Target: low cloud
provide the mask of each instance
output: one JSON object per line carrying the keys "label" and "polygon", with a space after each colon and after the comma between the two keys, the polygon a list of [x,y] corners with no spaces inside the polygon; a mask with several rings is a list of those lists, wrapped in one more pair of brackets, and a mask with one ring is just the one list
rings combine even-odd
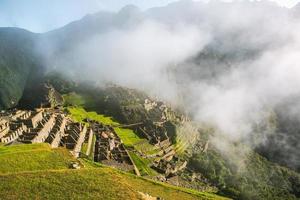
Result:
{"label": "low cloud", "polygon": [[[65,73],[86,80],[93,80],[99,83],[110,82],[143,90],[184,108],[196,121],[208,123],[215,127],[221,138],[226,138],[230,141],[248,141],[257,134],[257,127],[268,122],[275,108],[295,98],[295,109],[299,110],[300,78],[300,56],[299,19],[293,15],[294,11],[285,8],[281,8],[269,2],[240,2],[230,3],[213,2],[206,4],[199,2],[183,1],[160,8],[156,8],[143,12],[131,8],[125,11],[126,15],[115,14],[114,21],[122,20],[122,25],[115,25],[105,31],[94,36],[87,41],[80,43],[70,50],[55,58],[55,63],[47,63],[50,68],[54,66]],[[261,142],[265,142],[265,134],[269,134],[271,130],[268,124],[260,129]],[[283,114],[290,117],[290,110]],[[224,149],[224,141],[220,145]],[[213,141],[218,144],[216,137]],[[299,119],[299,114],[294,116]]]}

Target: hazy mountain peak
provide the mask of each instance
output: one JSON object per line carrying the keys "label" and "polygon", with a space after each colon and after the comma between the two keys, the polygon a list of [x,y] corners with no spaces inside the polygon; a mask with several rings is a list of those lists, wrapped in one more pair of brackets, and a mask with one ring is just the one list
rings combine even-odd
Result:
{"label": "hazy mountain peak", "polygon": [[134,5],[130,4],[125,6],[119,11],[119,14],[127,14],[138,13],[140,12],[140,8]]}

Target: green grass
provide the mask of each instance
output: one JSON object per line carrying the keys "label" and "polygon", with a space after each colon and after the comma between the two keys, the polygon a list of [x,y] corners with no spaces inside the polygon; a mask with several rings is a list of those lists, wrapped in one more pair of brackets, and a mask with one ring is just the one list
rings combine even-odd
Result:
{"label": "green grass", "polygon": [[110,126],[119,125],[117,122],[113,121],[111,117],[103,116],[105,115],[98,114],[95,112],[87,112],[84,108],[80,107],[68,107],[67,110],[68,111],[70,115],[73,120],[79,122],[83,122],[83,120],[88,119],[97,121],[102,123],[106,125],[112,125]]}
{"label": "green grass", "polygon": [[175,187],[158,183],[119,172],[117,170],[105,167],[99,167],[101,168],[73,170],[65,170],[47,171],[28,173],[4,175],[0,175],[0,187],[1,199],[112,199],[140,199],[138,192],[142,192],[147,193],[153,196],[158,196],[167,199],[177,200],[208,199],[223,199],[213,194],[196,192],[189,190],[179,189]]}
{"label": "green grass", "polygon": [[115,130],[117,134],[121,139],[125,146],[130,147],[134,147],[134,145],[142,141],[143,141],[143,139],[137,136],[133,131],[134,130],[122,128],[115,128]]}
{"label": "green grass", "polygon": [[176,153],[180,155],[184,155],[185,151],[187,149],[186,145],[187,147],[187,143],[184,143],[182,140],[178,139],[177,138],[176,144],[174,146]]}
{"label": "green grass", "polygon": [[[126,147],[132,147],[141,152],[147,155],[155,154],[158,150],[145,139],[141,138],[137,135],[135,134],[133,130],[124,128],[120,128],[118,126],[115,130],[118,136],[119,136]],[[115,121],[110,117],[105,116],[100,114],[98,114],[95,112],[87,112],[84,108],[80,107],[67,107],[67,110],[73,120],[79,122],[83,122],[86,118],[102,123],[106,125],[117,126],[119,125],[119,123]]]}
{"label": "green grass", "polygon": [[0,148],[0,161],[1,165],[0,182],[0,187],[1,199],[81,199],[140,199],[139,192],[147,193],[153,196],[158,196],[164,199],[180,200],[205,199],[224,199],[212,193],[199,192],[156,182],[120,171],[109,167],[105,167],[100,164],[84,159],[78,160],[84,167],[78,170],[68,169],[69,162],[74,160],[66,149],[50,149],[50,146],[46,144],[35,144],[31,145],[23,145],[3,147]]}
{"label": "green grass", "polygon": [[0,147],[0,174],[10,173],[15,172],[32,171],[50,169],[68,169],[70,163],[75,160],[67,150],[63,148],[51,149],[48,144],[32,144],[24,145],[18,145],[12,146]]}
{"label": "green grass", "polygon": [[95,133],[94,135],[93,133],[92,143],[90,151],[90,154],[88,155],[86,155],[88,148],[88,142],[84,142],[81,149],[81,153],[85,154],[90,160],[93,160],[94,158],[94,154],[93,149],[95,145],[96,139]]}
{"label": "green grass", "polygon": [[130,156],[134,162],[139,171],[140,171],[141,175],[145,176],[146,175],[153,176],[157,175],[157,172],[153,170],[150,166],[151,165],[151,161],[147,159],[143,158],[139,156],[135,153],[131,152],[129,152]]}
{"label": "green grass", "polygon": [[157,154],[160,150],[160,148],[158,147],[156,147],[148,142],[148,140],[144,139],[141,142],[134,144],[134,148],[138,151],[146,155],[152,155]]}
{"label": "green grass", "polygon": [[141,138],[137,135],[135,134],[133,130],[129,129],[121,128],[115,128],[115,130],[118,136],[119,136],[126,147],[132,147],[138,151],[146,155],[151,155],[156,153],[160,150],[159,149],[149,143],[147,139]]}
{"label": "green grass", "polygon": [[82,145],[81,149],[81,153],[86,154],[88,147],[88,143],[86,142],[85,141]]}

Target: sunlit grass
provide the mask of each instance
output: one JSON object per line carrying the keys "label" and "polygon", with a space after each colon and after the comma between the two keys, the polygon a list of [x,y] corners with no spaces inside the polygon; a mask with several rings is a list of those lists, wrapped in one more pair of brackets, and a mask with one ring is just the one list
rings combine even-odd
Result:
{"label": "sunlit grass", "polygon": [[99,122],[100,122],[106,125],[110,125],[113,126],[118,125],[120,124],[114,121],[113,121],[111,117],[109,117],[99,114],[95,112],[87,112],[84,108],[80,107],[67,107],[67,110],[70,114],[71,118],[75,121],[80,122],[84,122],[85,119],[93,120]]}
{"label": "sunlit grass", "polygon": [[71,162],[75,160],[68,151],[64,148],[51,149],[49,145],[45,143],[41,144],[31,144],[0,147],[0,174],[7,173],[27,171],[43,170],[50,169],[68,169]]}
{"label": "sunlit grass", "polygon": [[115,130],[117,134],[121,139],[125,146],[130,147],[134,147],[134,145],[142,141],[143,141],[143,139],[136,135],[133,131],[134,130],[129,129],[119,128],[115,128]]}
{"label": "sunlit grass", "polygon": [[[69,163],[77,160],[70,155],[70,153],[64,148],[51,149],[48,144],[26,144],[22,145],[0,147],[0,187],[1,199],[90,199],[140,199],[139,191],[156,197],[160,197],[164,199],[180,200],[207,199],[223,199],[212,193],[199,192],[156,182],[114,169],[86,159],[80,159],[76,161],[82,164],[82,169],[69,169]],[[134,157],[137,162],[139,167],[143,167],[148,163],[139,164],[139,162],[146,162],[143,159]],[[146,171],[150,169],[142,168]]]}
{"label": "sunlit grass", "polygon": [[151,161],[147,159],[143,158],[132,152],[130,152],[130,155],[135,164],[139,171],[140,171],[141,175],[146,175],[153,176],[157,175],[157,172],[153,170],[150,166],[151,165]]}

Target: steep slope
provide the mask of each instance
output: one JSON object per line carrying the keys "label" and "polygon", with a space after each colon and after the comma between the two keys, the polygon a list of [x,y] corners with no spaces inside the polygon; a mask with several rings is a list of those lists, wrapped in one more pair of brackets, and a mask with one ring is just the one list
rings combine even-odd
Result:
{"label": "steep slope", "polygon": [[33,144],[29,145],[16,145],[8,147],[4,146],[0,146],[0,160],[1,164],[0,169],[0,174],[20,173],[26,171],[51,170],[58,170],[69,169],[70,163],[76,161],[76,159],[72,157],[66,149],[62,148],[55,149],[51,150],[48,144]]}
{"label": "steep slope", "polygon": [[[300,141],[300,136],[299,132],[300,128],[300,120],[298,115],[300,111],[299,102],[299,97],[295,97],[297,98],[287,100],[285,103],[278,106],[275,111],[276,115],[276,131],[267,138],[266,141],[257,148],[258,152],[273,162],[279,163],[281,165],[286,166],[300,173],[300,145],[298,141]],[[287,112],[290,115],[286,115]]]}
{"label": "steep slope", "polygon": [[241,151],[240,148],[247,149],[247,146],[236,146],[233,143],[231,149],[236,152],[229,156],[227,155],[224,156],[222,152],[212,147],[208,148],[207,152],[201,152],[195,148],[189,163],[189,168],[201,173],[204,176],[216,184],[221,191],[221,194],[225,194],[235,199],[243,199],[247,200],[256,199],[268,199],[272,200],[279,199],[290,199],[292,200],[300,198],[299,188],[300,184],[300,175],[297,173],[287,168],[282,167],[269,161],[265,158],[250,149],[246,154],[236,158],[234,157]]}
{"label": "steep slope", "polygon": [[[138,24],[143,17],[148,17],[152,19],[158,19],[173,25],[179,22],[192,21],[203,22],[209,18],[194,18],[199,11],[203,12],[208,16],[206,5],[183,1],[161,8],[156,8],[142,13],[133,7],[127,7],[118,13],[107,13],[103,12],[87,16],[81,20],[72,23],[62,28],[40,35],[38,42],[38,49],[44,53],[40,56],[45,59],[45,65],[50,69],[62,70],[67,69],[77,78],[81,78],[85,71],[80,70],[89,63],[80,63],[80,68],[74,68],[73,64],[78,62],[78,54],[73,54],[73,50],[96,36],[107,33],[113,30],[125,30]],[[234,197],[242,199],[282,199],[287,198],[294,199],[299,198],[299,174],[269,162],[259,155],[251,151],[246,168],[250,172],[245,174],[238,173],[222,153],[209,148],[207,152],[203,152],[208,141],[206,137],[192,148],[202,147],[200,151],[189,156],[190,162],[189,169],[200,174],[218,187],[223,192]],[[179,66],[186,66],[174,70],[176,79],[180,81],[189,80],[196,81],[200,80],[214,81],[224,75],[234,66],[238,68],[241,61],[250,61],[260,56],[262,50],[282,45],[279,41],[273,44],[272,38],[283,36],[276,34],[272,37],[250,37],[255,40],[248,40],[249,35],[259,36],[266,31],[262,25],[258,31],[251,29],[252,25],[246,24],[240,25],[239,20],[234,21],[234,26],[238,31],[229,31],[225,34],[216,16],[212,16],[211,31],[216,33],[214,40],[195,56],[182,63],[178,63]],[[42,76],[37,80],[35,73],[39,73],[40,66],[34,50],[36,39],[34,34],[22,30],[5,28],[0,30],[0,71],[0,108],[6,108],[13,107],[19,100],[25,88],[24,104],[40,105],[31,101],[31,97],[38,95],[33,88],[45,80]],[[90,85],[79,87],[72,91],[72,86],[81,85],[77,82],[62,84],[64,80],[58,80],[56,85],[60,91],[66,94],[72,92],[80,97],[75,100],[84,105],[87,110],[107,114],[124,123],[134,123],[146,120],[155,121],[162,116],[155,110],[150,112],[146,111],[143,104],[146,97],[141,93],[129,89],[115,88],[101,89]],[[297,144],[299,129],[297,120],[287,119],[283,116],[279,116],[278,134],[271,136],[270,140],[258,152],[270,160],[299,170],[299,148]],[[237,8],[229,4],[222,4],[228,13]],[[266,14],[262,23],[268,23],[272,16]],[[259,6],[255,3],[248,12],[256,11]],[[289,143],[292,149],[285,149],[285,140]],[[182,15],[176,15],[179,7],[182,11]],[[283,13],[287,12],[280,8],[274,8]],[[243,2],[237,6],[249,5]],[[290,158],[294,159],[295,163],[290,163]],[[217,10],[222,7],[215,4]],[[278,140],[283,142],[278,144]]]}
{"label": "steep slope", "polygon": [[[246,145],[232,143],[229,147],[225,146],[224,149],[216,148],[210,141],[215,137],[214,128],[201,124],[194,123],[187,126],[176,126],[174,137],[178,147],[177,149],[188,162],[187,168],[180,175],[180,177],[186,177],[193,182],[200,181],[219,188],[219,193],[237,199],[300,199],[299,192],[300,177],[299,173],[293,171],[288,168],[282,167],[269,161],[265,158]],[[146,120],[154,122],[159,120],[161,115],[161,111],[153,109],[150,111],[145,110],[145,100],[150,98],[143,93],[136,90],[115,86],[103,88],[94,88],[91,86],[78,85],[68,90],[67,101],[68,105],[80,105],[87,109],[111,116],[125,124],[136,123]],[[175,112],[176,115],[180,116],[179,112]],[[60,81],[59,86],[63,86]],[[183,149],[179,151],[181,145]]]}
{"label": "steep slope", "polygon": [[14,28],[0,28],[0,109],[4,109],[12,107],[16,105],[21,97],[24,89],[29,78],[30,73],[34,71],[38,73],[40,68],[39,63],[34,51],[36,35],[25,30]]}
{"label": "steep slope", "polygon": [[[0,160],[6,162],[0,169],[0,185],[1,199],[143,199],[141,194],[149,194],[156,197],[161,197],[165,199],[202,199],[206,200],[213,199],[228,199],[212,194],[193,191],[151,181],[122,172],[112,168],[102,166],[96,163],[84,160],[75,160],[65,148],[52,149],[46,144],[39,144],[25,145],[21,145],[6,147],[0,147]],[[81,163],[81,169],[70,169],[69,167],[72,162],[77,162]],[[13,163],[17,168],[8,167]],[[21,160],[18,156],[22,155]]]}

